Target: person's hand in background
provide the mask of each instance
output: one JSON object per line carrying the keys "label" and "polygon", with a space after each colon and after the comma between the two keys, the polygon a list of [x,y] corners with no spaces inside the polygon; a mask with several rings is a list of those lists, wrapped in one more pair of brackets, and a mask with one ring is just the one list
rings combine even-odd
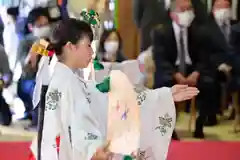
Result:
{"label": "person's hand in background", "polygon": [[218,66],[218,70],[222,72],[224,72],[224,74],[229,74],[232,68],[232,67],[224,63],[222,63],[222,64]]}
{"label": "person's hand in background", "polygon": [[187,79],[179,72],[175,73],[174,77],[178,85],[179,84],[186,84],[187,80],[186,82]]}
{"label": "person's hand in background", "polygon": [[198,79],[200,75],[200,73],[196,71],[194,72],[193,72],[187,77],[187,81],[186,84],[188,84],[190,86],[196,86]]}

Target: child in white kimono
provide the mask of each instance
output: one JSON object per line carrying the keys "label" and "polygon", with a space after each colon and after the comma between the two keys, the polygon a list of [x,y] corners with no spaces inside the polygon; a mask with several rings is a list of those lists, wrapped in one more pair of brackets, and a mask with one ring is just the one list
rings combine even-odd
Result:
{"label": "child in white kimono", "polygon": [[87,86],[83,80],[74,73],[76,69],[87,67],[92,57],[92,53],[91,42],[93,38],[92,28],[87,23],[73,19],[70,19],[59,24],[53,34],[54,43],[51,47],[55,50],[55,54],[59,57],[60,62],[56,63],[46,95],[45,107],[46,105],[43,131],[41,160],[95,160],[108,160],[108,153],[106,148],[109,144],[103,145],[106,143],[104,136],[101,132],[100,125],[90,105],[91,101]]}
{"label": "child in white kimono", "polygon": [[[79,77],[75,71],[80,68],[86,68],[92,58],[92,53],[91,42],[93,35],[90,26],[84,22],[71,19],[66,22],[60,24],[53,34],[54,44],[51,45],[60,61],[56,63],[46,95],[44,123],[42,140],[41,145],[41,153],[40,160],[108,160],[110,155],[108,151],[109,143],[106,142],[106,131],[107,105],[104,105],[107,100],[97,98],[102,97],[108,98],[104,96],[88,83]],[[167,89],[167,91],[161,94],[167,94],[169,104],[162,104],[167,107],[174,106],[173,101],[180,101],[191,98],[197,94],[197,89],[192,90],[185,86],[181,86],[180,89]],[[161,160],[166,158],[167,147],[169,143],[168,137],[166,142],[161,145],[167,145],[164,149],[158,147],[161,151],[161,156],[157,156],[156,160]],[[145,150],[148,149],[150,144],[147,137],[145,137],[145,141],[140,141],[140,148]],[[154,102],[159,97],[150,96],[149,102]],[[150,111],[148,115],[144,108],[143,117],[149,117]],[[164,110],[162,114],[166,114],[168,110]],[[170,128],[174,128],[174,122],[170,127]],[[171,129],[169,133],[171,136]],[[148,109],[153,110],[153,108]],[[175,114],[175,112],[170,113]]]}

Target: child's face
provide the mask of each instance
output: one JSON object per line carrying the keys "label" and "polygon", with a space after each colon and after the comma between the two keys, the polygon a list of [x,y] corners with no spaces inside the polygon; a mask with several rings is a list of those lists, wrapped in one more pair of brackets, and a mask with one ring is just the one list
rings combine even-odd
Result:
{"label": "child's face", "polygon": [[72,45],[75,47],[71,47],[72,52],[73,60],[75,60],[77,67],[78,68],[86,68],[92,59],[93,49],[92,51],[91,42],[90,40],[87,36],[85,37],[78,41],[79,42],[75,45]]}

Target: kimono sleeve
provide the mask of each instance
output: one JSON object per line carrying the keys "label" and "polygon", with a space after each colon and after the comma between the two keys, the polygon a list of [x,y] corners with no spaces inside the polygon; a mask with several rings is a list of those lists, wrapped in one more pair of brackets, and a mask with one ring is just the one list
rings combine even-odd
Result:
{"label": "kimono sleeve", "polygon": [[174,101],[173,100],[171,90],[168,88],[165,87],[154,90],[148,90],[146,93],[146,97],[144,101],[141,106],[141,123],[142,127],[141,129],[140,152],[141,158],[148,157],[149,160],[165,160],[167,156],[168,148],[170,143],[173,130],[175,126],[176,117]]}
{"label": "kimono sleeve", "polygon": [[90,101],[88,97],[87,96],[87,92],[86,94],[81,90],[82,91],[78,91],[77,96],[70,96],[75,98],[72,104],[71,122],[71,132],[72,138],[71,136],[70,141],[72,142],[73,156],[73,160],[90,160],[96,151],[102,144],[102,136],[99,130],[99,123],[96,119],[90,108]]}

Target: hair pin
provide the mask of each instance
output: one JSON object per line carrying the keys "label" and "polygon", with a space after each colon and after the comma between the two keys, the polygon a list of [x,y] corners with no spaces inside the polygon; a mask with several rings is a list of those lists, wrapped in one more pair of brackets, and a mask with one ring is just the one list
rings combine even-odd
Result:
{"label": "hair pin", "polygon": [[33,44],[31,50],[30,48],[30,53],[34,53],[39,54],[43,56],[53,56],[54,52],[55,51],[50,50],[50,51],[46,49],[49,44],[47,41],[41,39],[39,42]]}
{"label": "hair pin", "polygon": [[89,10],[91,11],[83,11],[79,14],[83,17],[84,22],[85,21],[94,27],[98,27],[99,29],[100,25],[100,21],[99,14],[93,10]]}

